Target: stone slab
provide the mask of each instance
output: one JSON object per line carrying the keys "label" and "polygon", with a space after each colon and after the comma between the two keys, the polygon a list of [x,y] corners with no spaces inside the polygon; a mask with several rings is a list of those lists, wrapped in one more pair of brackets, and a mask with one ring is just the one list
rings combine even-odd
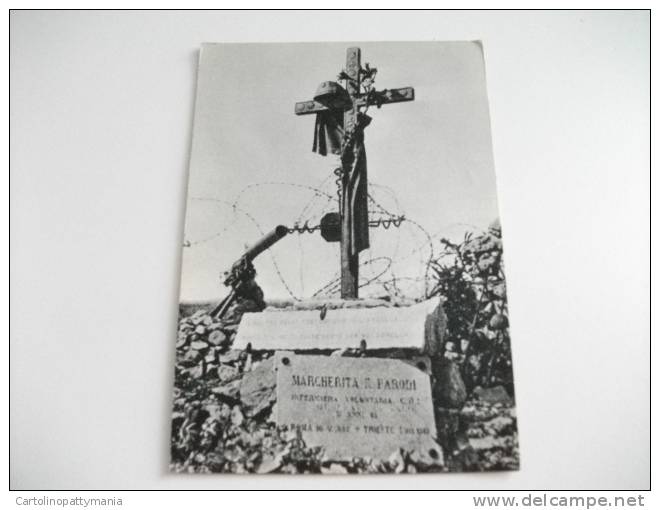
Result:
{"label": "stone slab", "polygon": [[256,313],[247,313],[243,315],[233,347],[235,349],[245,349],[250,345],[253,350],[330,350],[365,347],[369,350],[386,349],[415,349],[429,352],[428,337],[429,324],[434,313],[439,307],[439,301],[433,300],[407,307],[387,307],[356,309],[339,309],[320,311],[279,311]]}
{"label": "stone slab", "polygon": [[434,440],[436,432],[429,375],[415,366],[396,359],[382,358],[361,358],[303,355],[283,352],[276,355],[277,379],[277,424],[292,430],[299,430],[307,446],[320,446],[324,448],[325,457],[332,460],[345,460],[357,457],[364,457],[386,461],[402,449],[429,464],[442,464],[442,450]]}

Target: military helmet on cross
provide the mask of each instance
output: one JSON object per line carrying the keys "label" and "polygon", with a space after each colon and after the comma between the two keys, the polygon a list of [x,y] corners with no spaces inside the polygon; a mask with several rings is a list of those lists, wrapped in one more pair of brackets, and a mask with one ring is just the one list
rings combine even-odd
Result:
{"label": "military helmet on cross", "polygon": [[331,109],[345,110],[350,108],[352,104],[348,92],[339,83],[332,81],[325,81],[319,85],[314,96],[314,100]]}

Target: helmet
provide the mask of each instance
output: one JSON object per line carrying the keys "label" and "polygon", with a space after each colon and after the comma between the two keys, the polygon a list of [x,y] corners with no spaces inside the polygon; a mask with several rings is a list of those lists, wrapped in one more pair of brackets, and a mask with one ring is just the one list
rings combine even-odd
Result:
{"label": "helmet", "polygon": [[352,103],[349,94],[342,86],[335,82],[329,81],[321,83],[318,87],[314,97],[314,100],[331,109],[336,109],[345,110],[351,107]]}

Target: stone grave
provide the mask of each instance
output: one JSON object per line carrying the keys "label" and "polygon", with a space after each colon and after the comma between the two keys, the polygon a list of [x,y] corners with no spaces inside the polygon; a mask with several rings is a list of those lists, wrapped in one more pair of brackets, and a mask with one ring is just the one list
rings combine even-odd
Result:
{"label": "stone grave", "polygon": [[322,306],[320,310],[273,311],[243,314],[233,348],[250,352],[269,351],[275,352],[273,359],[264,369],[276,372],[268,378],[276,380],[274,414],[278,425],[297,432],[309,447],[322,447],[325,459],[336,461],[364,458],[385,461],[404,452],[421,465],[443,466],[443,451],[436,441],[437,434],[432,397],[431,367],[444,331],[444,313],[438,299],[411,306],[335,309]]}

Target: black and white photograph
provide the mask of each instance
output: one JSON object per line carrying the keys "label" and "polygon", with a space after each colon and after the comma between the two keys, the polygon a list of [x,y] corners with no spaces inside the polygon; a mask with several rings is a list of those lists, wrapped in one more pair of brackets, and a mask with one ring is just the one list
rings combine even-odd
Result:
{"label": "black and white photograph", "polygon": [[[9,268],[8,409],[9,504],[22,507],[272,507],[334,509],[346,507],[549,508],[653,507],[651,493],[651,317],[651,9],[387,9],[342,9],[219,9],[196,9],[9,9]],[[424,491],[418,500],[398,491]],[[297,492],[328,492],[316,499]]]}
{"label": "black and white photograph", "polygon": [[520,465],[501,224],[499,220],[482,44],[473,42],[260,44],[204,44],[200,51],[183,250],[171,441],[171,470],[178,472],[350,474],[514,470]]}

